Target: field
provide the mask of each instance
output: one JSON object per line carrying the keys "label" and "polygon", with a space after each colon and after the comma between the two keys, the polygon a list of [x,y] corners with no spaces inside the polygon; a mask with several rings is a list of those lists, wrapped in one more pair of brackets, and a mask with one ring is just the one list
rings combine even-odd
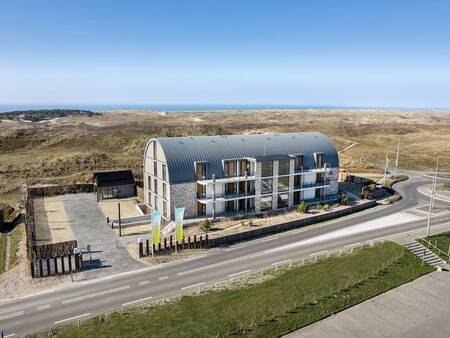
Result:
{"label": "field", "polygon": [[[446,261],[449,262],[450,247],[450,232],[446,232],[428,237],[424,238],[434,246],[430,246],[430,250],[432,251],[441,258]],[[428,247],[428,244],[422,240],[418,241],[427,247]],[[436,250],[436,248],[438,249],[440,250]]]}
{"label": "field", "polygon": [[[258,337],[275,337],[307,325],[416,278],[433,270],[430,266],[421,266],[420,260],[402,247],[390,241],[373,247],[366,247],[352,254],[322,260],[318,262],[275,273],[273,278],[261,283],[251,285],[241,288],[206,293],[202,295],[185,297],[181,300],[159,306],[127,311],[122,314],[115,313],[99,318],[90,319],[77,326],[67,326],[53,331],[55,337],[141,337],[150,335],[154,337],[220,337],[235,336]],[[42,332],[34,337],[47,337],[48,332]]]}
{"label": "field", "polygon": [[[304,110],[278,110],[160,113],[144,111],[113,111],[91,116],[69,116],[35,122],[20,120],[0,120],[0,200],[17,206],[22,196],[26,177],[29,183],[67,183],[90,180],[93,170],[120,168],[132,168],[137,175],[141,173],[144,148],[149,137],[195,135],[278,132],[321,131],[331,136],[339,151],[342,168],[356,172],[381,172],[387,150],[392,165],[395,155],[397,143],[401,141],[400,166],[419,169],[433,168],[436,154],[450,152],[450,113],[442,111],[353,110],[327,110],[308,109]],[[450,172],[449,157],[442,157],[441,168]]]}

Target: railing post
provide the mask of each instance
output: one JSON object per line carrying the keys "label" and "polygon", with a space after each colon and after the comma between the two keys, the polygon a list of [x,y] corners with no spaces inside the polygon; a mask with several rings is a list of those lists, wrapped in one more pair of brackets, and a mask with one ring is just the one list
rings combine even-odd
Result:
{"label": "railing post", "polygon": [[39,259],[39,271],[40,269],[39,274],[40,275],[38,276],[43,277],[43,266],[42,259]]}
{"label": "railing post", "polygon": [[32,278],[35,278],[35,267],[34,262],[32,259],[30,262],[31,274]]}
{"label": "railing post", "polygon": [[62,275],[63,274],[65,274],[65,261],[64,256],[60,256],[61,260]]}
{"label": "railing post", "polygon": [[149,256],[150,254],[149,239],[147,239],[146,242],[146,256]]}
{"label": "railing post", "polygon": [[194,248],[195,250],[197,246],[197,242],[196,235],[194,235],[194,246],[193,244]]}
{"label": "railing post", "polygon": [[208,247],[208,234],[205,234],[205,249],[209,248]]}
{"label": "railing post", "polygon": [[202,248],[203,241],[203,237],[204,236],[200,235],[199,240],[199,248]]}
{"label": "railing post", "polygon": [[144,256],[143,241],[141,237],[138,238],[139,254],[139,258],[142,258]]}
{"label": "railing post", "polygon": [[56,276],[58,273],[57,258],[56,256],[52,258],[54,258],[54,272]]}

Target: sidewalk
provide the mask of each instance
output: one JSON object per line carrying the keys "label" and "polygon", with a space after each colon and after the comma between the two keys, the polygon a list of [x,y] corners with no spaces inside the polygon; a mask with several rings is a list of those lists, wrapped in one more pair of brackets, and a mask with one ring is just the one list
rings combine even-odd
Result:
{"label": "sidewalk", "polygon": [[354,306],[337,314],[298,330],[286,336],[290,338],[305,337],[405,337],[411,338],[434,337],[450,337],[450,323],[449,319],[450,297],[450,273],[436,271],[364,302]]}

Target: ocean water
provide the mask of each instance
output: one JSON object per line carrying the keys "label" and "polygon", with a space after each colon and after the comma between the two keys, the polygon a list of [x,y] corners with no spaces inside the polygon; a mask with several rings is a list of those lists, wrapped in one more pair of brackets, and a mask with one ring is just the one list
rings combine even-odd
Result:
{"label": "ocean water", "polygon": [[314,108],[318,109],[357,108],[357,107],[320,106],[292,105],[249,105],[215,104],[164,104],[132,105],[128,104],[100,105],[84,104],[56,105],[52,104],[46,105],[39,104],[35,105],[30,104],[24,105],[14,105],[0,104],[0,113],[22,110],[49,109],[80,109],[93,111],[97,112],[115,110],[129,110],[133,109],[140,110],[150,110],[160,112],[165,111],[169,112],[180,111],[200,111],[223,110],[244,110],[267,109],[301,109]]}

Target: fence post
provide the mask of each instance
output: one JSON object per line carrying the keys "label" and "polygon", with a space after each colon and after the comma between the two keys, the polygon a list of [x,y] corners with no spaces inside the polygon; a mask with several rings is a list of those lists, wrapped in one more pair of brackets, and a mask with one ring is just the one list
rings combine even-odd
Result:
{"label": "fence post", "polygon": [[192,237],[188,236],[188,249],[192,248],[191,247],[191,238]]}
{"label": "fence post", "polygon": [[162,242],[158,243],[158,251],[161,252],[161,243]]}
{"label": "fence post", "polygon": [[50,262],[50,258],[46,258],[47,274],[47,276],[51,275]]}
{"label": "fence post", "polygon": [[39,274],[40,275],[38,276],[43,277],[43,266],[42,259],[39,259],[39,271],[40,269]]}
{"label": "fence post", "polygon": [[156,254],[155,249],[155,245],[153,242],[152,247],[152,252]]}
{"label": "fence post", "polygon": [[65,274],[65,261],[64,256],[60,256],[61,260],[62,275],[63,274]]}
{"label": "fence post", "polygon": [[164,242],[163,251],[165,252],[167,249],[167,239],[168,238],[164,237]]}
{"label": "fence post", "polygon": [[209,248],[208,247],[208,234],[205,234],[205,249]]}
{"label": "fence post", "polygon": [[69,253],[68,258],[69,272],[72,272],[72,255],[70,254]]}
{"label": "fence post", "polygon": [[169,238],[170,251],[172,251],[173,245],[173,238],[171,234]]}
{"label": "fence post", "polygon": [[149,240],[148,238],[146,241],[146,255],[148,256],[150,255]]}
{"label": "fence post", "polygon": [[194,249],[196,249],[197,243],[196,235],[194,235],[194,244],[193,245]]}
{"label": "fence post", "polygon": [[144,256],[143,247],[143,241],[141,237],[138,237],[139,254],[139,258],[142,258]]}
{"label": "fence post", "polygon": [[202,246],[203,242],[202,244],[203,240],[202,235],[200,235],[199,240],[199,248],[202,248]]}
{"label": "fence post", "polygon": [[56,256],[52,258],[54,258],[54,272],[56,276],[58,273],[57,258]]}
{"label": "fence post", "polygon": [[35,278],[35,269],[34,262],[32,259],[30,262],[31,274],[32,278]]}

